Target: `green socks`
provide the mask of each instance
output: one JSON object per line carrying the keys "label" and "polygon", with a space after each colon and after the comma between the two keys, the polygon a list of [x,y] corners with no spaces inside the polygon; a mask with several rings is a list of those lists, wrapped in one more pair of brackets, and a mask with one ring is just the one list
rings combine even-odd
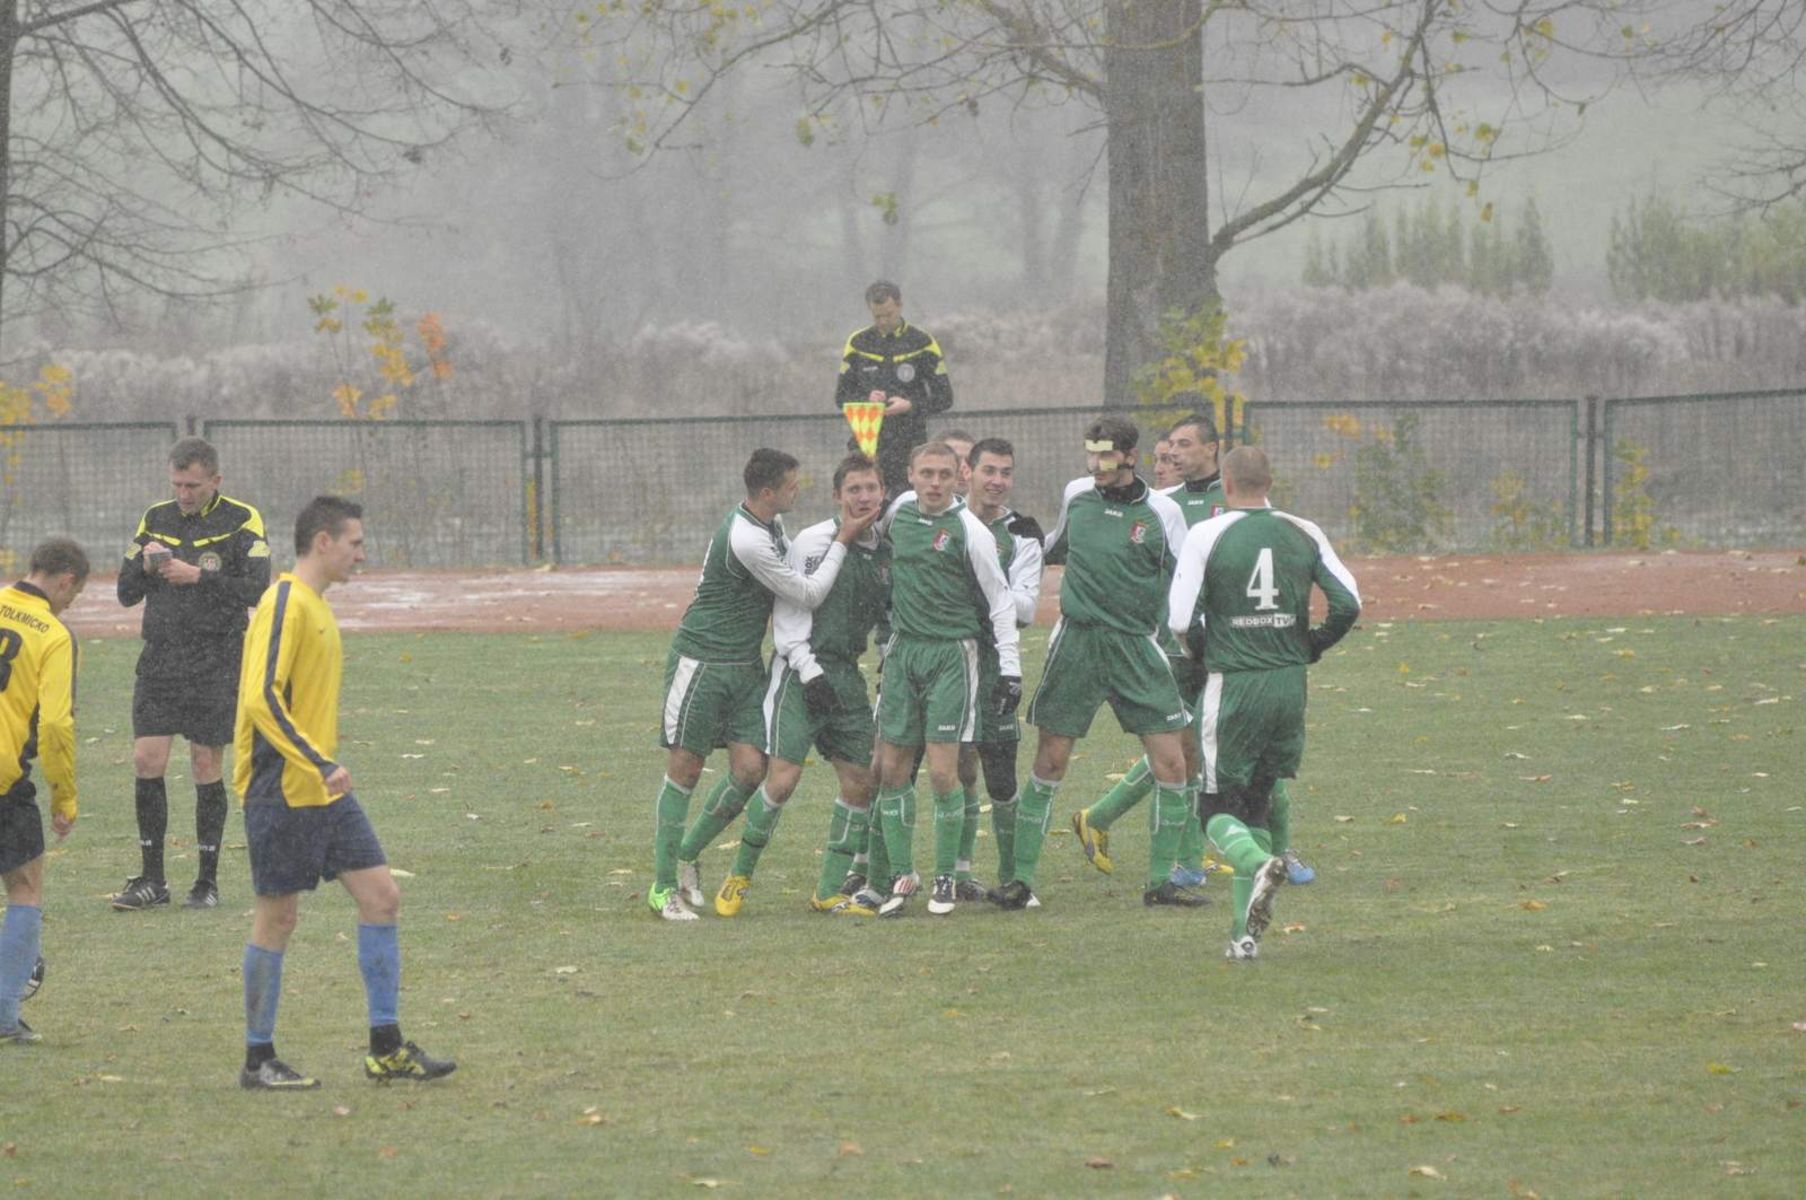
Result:
{"label": "green socks", "polygon": [[1172,784],[1160,782],[1155,785],[1151,814],[1155,822],[1150,845],[1148,871],[1148,888],[1157,888],[1166,883],[1176,861],[1186,824],[1186,805],[1187,787],[1184,783]]}
{"label": "green socks", "polygon": [[963,818],[954,873],[958,880],[970,880],[972,876],[972,859],[974,854],[981,813],[980,796],[975,788],[965,787],[963,793]]}
{"label": "green socks", "polygon": [[998,877],[1000,885],[1008,882],[1014,877],[1017,798],[1013,796],[1005,800],[993,800],[991,817],[994,838],[997,844],[999,867]]}
{"label": "green socks", "polygon": [[935,828],[935,876],[952,876],[956,869],[964,836],[965,818],[964,813],[966,792],[956,790],[945,793],[936,793],[933,800]]}
{"label": "green socks", "polygon": [[770,839],[783,810],[782,806],[773,804],[761,785],[748,807],[746,822],[730,874],[751,878],[756,868],[758,860]]}
{"label": "green socks", "polygon": [[677,855],[684,831],[684,824],[692,792],[665,777],[655,802],[655,831],[654,850],[655,890],[665,890],[676,887]]}
{"label": "green socks", "polygon": [[1031,774],[1029,786],[1019,794],[1015,824],[1014,867],[1012,878],[1031,887],[1048,831],[1054,797],[1059,784],[1045,781]]}
{"label": "green socks", "polygon": [[855,847],[863,840],[869,827],[869,811],[850,808],[844,799],[837,797],[833,805],[827,842],[824,848],[822,868],[815,893],[815,898],[824,900],[836,894],[853,864]]}
{"label": "green socks", "polygon": [[1193,776],[1188,782],[1186,790],[1187,815],[1179,846],[1177,862],[1181,866],[1196,870],[1202,867],[1205,846],[1199,809],[1199,801],[1202,788],[1201,777]]}
{"label": "green socks", "polygon": [[1290,796],[1286,781],[1282,779],[1273,784],[1269,806],[1269,828],[1271,832],[1272,853],[1283,856],[1290,846]]}
{"label": "green socks", "polygon": [[[887,875],[892,876],[913,874],[913,838],[915,823],[915,792],[913,786],[900,788],[880,789],[876,804],[883,849],[889,859]],[[873,838],[873,864],[877,861],[878,839]],[[937,810],[937,834],[940,815]]]}
{"label": "green socks", "polygon": [[714,786],[695,823],[683,834],[677,857],[684,862],[696,862],[703,850],[746,808],[748,793],[736,786],[731,775],[726,775]]}
{"label": "green socks", "polygon": [[1087,823],[1094,828],[1107,831],[1113,823],[1151,793],[1155,785],[1149,760],[1144,756],[1115,784],[1097,801],[1087,808]]}

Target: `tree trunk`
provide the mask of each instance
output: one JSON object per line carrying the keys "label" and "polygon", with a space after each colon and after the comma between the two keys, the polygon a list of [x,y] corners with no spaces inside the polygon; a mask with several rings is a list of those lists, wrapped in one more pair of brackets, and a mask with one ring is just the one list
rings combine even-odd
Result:
{"label": "tree trunk", "polygon": [[1193,312],[1216,303],[1218,295],[1208,236],[1200,0],[1112,0],[1108,7],[1105,95],[1109,172],[1109,207],[1105,405],[1133,405],[1132,379],[1137,369],[1159,357],[1160,318],[1171,311]]}
{"label": "tree trunk", "polygon": [[17,0],[0,0],[0,362],[4,362],[4,335],[6,320],[4,304],[5,285],[10,268],[12,245],[10,235],[11,144],[10,135],[12,74],[18,43]]}

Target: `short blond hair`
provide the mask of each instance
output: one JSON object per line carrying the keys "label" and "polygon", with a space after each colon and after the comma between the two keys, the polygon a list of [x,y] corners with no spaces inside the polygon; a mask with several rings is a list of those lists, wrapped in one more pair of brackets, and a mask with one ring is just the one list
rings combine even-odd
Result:
{"label": "short blond hair", "polygon": [[1259,447],[1244,445],[1231,450],[1223,459],[1221,469],[1225,485],[1233,488],[1239,493],[1266,493],[1272,486],[1272,475],[1268,456]]}

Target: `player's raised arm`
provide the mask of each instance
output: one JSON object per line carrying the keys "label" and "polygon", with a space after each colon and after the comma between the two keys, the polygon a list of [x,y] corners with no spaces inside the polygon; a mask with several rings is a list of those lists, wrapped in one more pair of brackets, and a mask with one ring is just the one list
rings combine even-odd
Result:
{"label": "player's raised arm", "polygon": [[968,564],[988,605],[988,615],[999,660],[999,674],[1020,679],[1021,669],[1015,599],[999,561],[995,539],[979,518],[968,509],[960,509],[961,520],[965,530]]}
{"label": "player's raised arm", "polygon": [[[791,666],[805,684],[824,673],[816,659],[810,641],[813,628],[813,615],[811,610],[780,596],[774,603],[772,629],[775,653]],[[805,576],[812,574],[825,559],[829,551],[835,545],[833,521],[824,521],[803,531],[791,544],[787,560],[793,570]]]}
{"label": "player's raised arm", "polygon": [[148,512],[141,519],[137,530],[119,569],[116,581],[116,595],[121,605],[130,608],[143,600],[150,589],[161,583],[161,579],[147,564],[144,557],[144,546],[151,538],[148,529]]}
{"label": "player's raised arm", "polygon": [[767,531],[742,521],[733,530],[730,541],[730,551],[738,562],[768,591],[778,600],[786,601],[808,610],[816,608],[831,590],[845,557],[845,544],[837,540],[828,549],[814,573],[807,576],[794,568],[779,551],[776,542]]}
{"label": "player's raised arm", "polygon": [[245,668],[239,703],[257,732],[289,762],[318,772],[323,782],[340,769],[316,748],[317,738],[301,728],[285,698],[289,695],[301,639],[306,636],[305,621],[298,604],[291,603],[292,582],[284,578],[266,600],[260,602],[247,634],[244,650]]}

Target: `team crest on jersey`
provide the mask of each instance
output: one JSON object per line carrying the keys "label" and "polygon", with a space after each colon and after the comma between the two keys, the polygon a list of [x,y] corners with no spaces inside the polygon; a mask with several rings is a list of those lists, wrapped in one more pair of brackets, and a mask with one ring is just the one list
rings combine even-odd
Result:
{"label": "team crest on jersey", "polygon": [[1144,522],[1137,520],[1132,523],[1129,532],[1129,539],[1131,543],[1139,545],[1145,542],[1147,527]]}
{"label": "team crest on jersey", "polygon": [[198,565],[203,571],[219,571],[222,565],[220,557],[216,552],[209,551],[201,554]]}
{"label": "team crest on jersey", "polygon": [[943,552],[951,539],[950,532],[945,528],[938,530],[932,542],[932,548],[938,552]]}

